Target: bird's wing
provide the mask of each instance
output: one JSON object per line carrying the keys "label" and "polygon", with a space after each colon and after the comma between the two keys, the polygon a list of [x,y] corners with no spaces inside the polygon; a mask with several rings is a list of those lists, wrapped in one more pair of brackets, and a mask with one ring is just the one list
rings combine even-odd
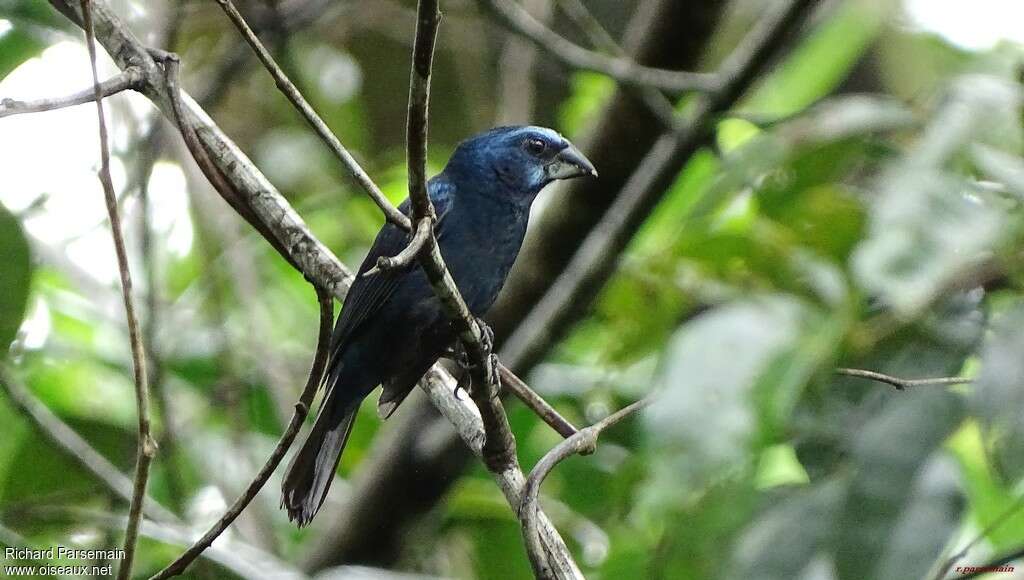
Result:
{"label": "bird's wing", "polygon": [[[332,336],[331,353],[338,353],[365,322],[371,319],[406,277],[409,269],[418,267],[415,262],[405,268],[377,272],[369,276],[363,275],[375,266],[379,257],[396,255],[404,249],[410,240],[409,235],[388,222],[382,228],[361,265],[346,298]],[[433,179],[428,186],[437,217],[435,228],[439,226],[451,207],[450,187],[445,181]],[[407,200],[398,207],[402,212],[409,216],[409,201]]]}

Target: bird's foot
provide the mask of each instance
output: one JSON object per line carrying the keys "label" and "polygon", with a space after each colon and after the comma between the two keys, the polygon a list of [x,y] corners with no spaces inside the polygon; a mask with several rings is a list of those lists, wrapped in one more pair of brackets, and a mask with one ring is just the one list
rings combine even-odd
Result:
{"label": "bird's foot", "polygon": [[494,332],[486,322],[481,318],[477,317],[476,322],[480,330],[481,336],[481,344],[484,351],[490,354],[493,350],[494,342]]}
{"label": "bird's foot", "polygon": [[[485,377],[488,384],[499,385],[499,365],[497,355],[493,354],[494,336],[493,330],[481,319],[477,317],[476,322],[480,330],[481,349],[484,353]],[[448,354],[464,372],[471,373],[477,370],[477,366],[467,351],[463,343],[459,342],[453,348],[449,349]]]}

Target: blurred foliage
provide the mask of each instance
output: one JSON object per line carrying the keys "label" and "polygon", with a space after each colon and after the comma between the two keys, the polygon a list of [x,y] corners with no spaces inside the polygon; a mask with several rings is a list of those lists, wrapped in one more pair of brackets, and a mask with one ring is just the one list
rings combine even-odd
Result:
{"label": "blurred foliage", "polygon": [[[1024,233],[1024,108],[1020,46],[973,53],[900,24],[896,0],[836,2],[718,126],[714,144],[691,158],[629,248],[592,310],[529,379],[574,423],[586,424],[656,389],[657,404],[605,434],[595,455],[561,463],[545,484],[546,506],[590,578],[851,580],[932,578],[943,561],[985,530],[964,565],[1024,544],[1024,297],[1021,244]],[[307,371],[318,313],[310,286],[186,171],[176,192],[187,210],[169,218],[154,214],[155,243],[134,260],[140,305],[152,292],[157,432],[175,431],[157,460],[149,492],[193,529],[203,529],[244,486],[272,447]],[[7,364],[35,396],[127,474],[134,457],[134,404],[126,335],[116,285],[71,258],[70,239],[40,235],[32,220],[44,204],[0,210],[0,348],[10,347]],[[381,223],[378,210],[354,188],[250,56],[228,68],[232,35],[213,3],[186,2],[180,44],[187,86],[195,95],[226,82],[209,107],[214,117],[288,197],[319,237],[349,265],[357,265]],[[302,90],[395,202],[404,197],[403,136],[412,2],[333,3],[274,49]],[[117,544],[124,505],[85,471],[55,449],[0,396],[0,544],[44,547],[58,543],[97,547]],[[407,532],[396,568],[445,577],[528,578],[519,525],[485,471],[479,465],[460,478],[438,506]],[[434,87],[430,165],[438,171],[460,138],[492,124],[499,111],[504,39],[463,3],[451,3],[442,31]],[[191,577],[259,577],[278,567],[294,568],[330,522],[321,517],[309,530],[295,530],[277,507],[275,478],[231,534],[240,553],[202,562]],[[613,81],[592,73],[563,74],[541,56],[536,72],[535,121],[582,141],[615,90]],[[56,43],[80,42],[80,35],[42,1],[0,0],[0,99],[4,76]],[[523,464],[530,467],[559,439],[531,414],[514,403],[509,409]],[[976,375],[974,384],[895,391],[887,385],[834,374],[835,367],[863,368],[906,378]],[[367,404],[341,464],[339,479],[358,474],[382,425]],[[153,534],[143,542],[137,576],[151,575],[178,552],[172,536]],[[718,63],[751,24],[751,11],[734,10],[707,53]],[[115,3],[142,32],[156,30],[167,15],[131,1]],[[617,35],[635,3],[587,2]],[[128,179],[123,204],[131,239],[139,222],[138,183]],[[116,151],[130,174],[144,168],[133,139]],[[153,175],[179,174],[177,152],[162,152]],[[125,116],[126,135],[143,134],[148,122]],[[175,227],[193,236],[183,249],[169,242]],[[339,481],[326,509],[347,498]],[[254,573],[250,553],[274,563]],[[348,568],[322,572],[323,579],[353,573]],[[575,29],[558,19],[555,28],[575,38]]]}

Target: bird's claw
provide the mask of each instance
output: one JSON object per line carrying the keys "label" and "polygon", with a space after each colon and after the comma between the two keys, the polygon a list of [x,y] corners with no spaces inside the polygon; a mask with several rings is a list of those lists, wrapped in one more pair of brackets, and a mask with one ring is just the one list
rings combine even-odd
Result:
{"label": "bird's claw", "polygon": [[480,338],[482,347],[485,352],[492,353],[494,342],[494,332],[486,322],[481,318],[476,318],[476,323],[480,331],[481,338]]}

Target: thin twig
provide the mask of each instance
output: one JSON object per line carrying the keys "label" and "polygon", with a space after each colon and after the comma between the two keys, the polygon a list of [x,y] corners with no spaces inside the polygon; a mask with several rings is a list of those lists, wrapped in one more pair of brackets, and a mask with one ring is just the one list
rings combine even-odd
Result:
{"label": "thin twig", "polygon": [[540,558],[544,553],[540,532],[540,524],[539,489],[545,478],[561,461],[575,454],[588,454],[594,451],[599,436],[606,429],[617,424],[633,413],[649,405],[653,399],[649,396],[633,403],[608,416],[596,423],[582,429],[553,448],[539,461],[530,473],[524,485],[519,512],[523,525],[524,539],[536,578],[554,578],[546,560]]}
{"label": "thin twig", "polygon": [[128,67],[115,76],[93,87],[62,97],[23,101],[7,98],[0,100],[0,118],[21,114],[48,111],[77,105],[95,101],[97,97],[97,86],[101,96],[106,97],[128,90],[137,90],[142,87],[143,77],[142,71],[136,67]]}
{"label": "thin twig", "polygon": [[262,63],[274,79],[277,87],[295,107],[337,158],[346,166],[354,180],[359,184],[383,212],[388,221],[407,231],[411,229],[410,220],[391,203],[293,84],[288,78],[230,0],[216,0],[229,18],[253,49]]}
{"label": "thin twig", "polygon": [[428,217],[418,221],[415,227],[414,234],[408,245],[398,254],[392,257],[386,256],[379,257],[375,266],[365,272],[362,276],[370,276],[383,271],[405,268],[415,261],[420,251],[432,235],[433,219]]}
{"label": "thin twig", "polygon": [[504,365],[499,363],[498,368],[499,374],[503,387],[507,388],[512,394],[518,398],[547,424],[564,438],[570,437],[579,432],[576,428],[526,383]]}
{"label": "thin twig", "polygon": [[479,4],[496,17],[501,24],[512,31],[525,37],[565,64],[574,68],[602,73],[625,85],[656,88],[678,94],[690,91],[711,91],[719,88],[719,79],[715,74],[674,71],[643,66],[626,57],[609,57],[583,48],[562,37],[537,20],[513,0],[478,0]]}
{"label": "thin twig", "polygon": [[[3,388],[11,403],[23,413],[50,442],[105,486],[114,494],[127,502],[131,501],[133,494],[133,481],[100,453],[86,440],[63,421],[42,402],[32,395],[28,389],[5,370],[0,367],[0,388]],[[176,522],[177,518],[172,511],[160,504],[152,498],[147,498],[144,508],[144,513],[155,520],[167,522]]]}
{"label": "thin twig", "polygon": [[836,368],[835,373],[841,375],[862,378],[889,384],[898,390],[902,390],[913,387],[966,384],[971,383],[973,379],[965,377],[948,377],[913,379],[907,379],[893,376],[874,371],[869,370],[846,368]]}
{"label": "thin twig", "polygon": [[131,347],[138,418],[138,446],[133,494],[125,533],[124,554],[117,576],[119,580],[130,578],[146,492],[151,462],[156,453],[156,443],[150,432],[148,380],[146,366],[146,353],[142,340],[142,334],[132,298],[132,283],[117,201],[110,173],[110,159],[107,130],[103,105],[103,91],[100,85],[96,61],[97,56],[92,19],[90,0],[82,0],[83,21],[90,61],[98,119],[101,162],[99,176],[104,192],[118,266]]}
{"label": "thin twig", "polygon": [[286,428],[268,459],[246,489],[225,513],[200,539],[195,542],[177,559],[151,578],[151,580],[160,580],[179,575],[220,536],[242,512],[256,496],[276,469],[293,442],[307,415],[321,381],[328,357],[333,319],[333,299],[328,292],[316,286],[317,297],[320,307],[320,324],[316,351],[308,379],[304,389],[295,405],[293,414]]}

